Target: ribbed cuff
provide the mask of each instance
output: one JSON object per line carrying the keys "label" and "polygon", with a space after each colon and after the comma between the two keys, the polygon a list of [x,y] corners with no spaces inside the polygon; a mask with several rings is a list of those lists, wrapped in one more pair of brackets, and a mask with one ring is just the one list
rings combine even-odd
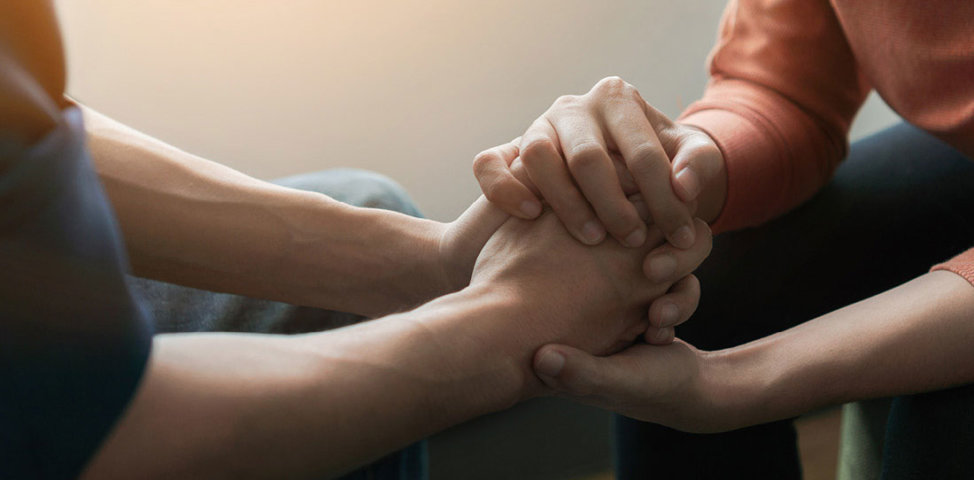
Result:
{"label": "ribbed cuff", "polygon": [[949,271],[961,276],[974,286],[974,247],[964,252],[943,263],[933,266],[930,271]]}
{"label": "ribbed cuff", "polygon": [[773,180],[782,178],[785,174],[782,170],[784,166],[775,153],[777,149],[763,132],[751,122],[734,113],[725,110],[710,109],[697,111],[683,118],[679,122],[699,128],[711,136],[721,151],[724,159],[728,185],[725,202],[720,214],[712,223],[711,227],[715,234],[758,224],[764,218],[772,216],[771,199],[781,197],[781,184]]}
{"label": "ribbed cuff", "polygon": [[727,196],[723,210],[712,226],[715,232],[732,230],[759,225],[780,215],[811,197],[830,177],[834,169],[845,153],[845,146],[831,141],[822,128],[798,107],[773,93],[737,81],[725,80],[708,88],[707,97],[691,105],[678,121],[702,129],[714,139],[723,154],[728,181]]}

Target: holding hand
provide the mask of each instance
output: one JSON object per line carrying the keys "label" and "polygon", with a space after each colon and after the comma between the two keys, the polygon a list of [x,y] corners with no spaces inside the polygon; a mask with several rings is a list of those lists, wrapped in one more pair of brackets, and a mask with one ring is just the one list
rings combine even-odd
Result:
{"label": "holding hand", "polygon": [[719,392],[720,376],[733,376],[733,372],[718,373],[719,363],[712,353],[701,351],[679,339],[668,346],[637,344],[611,356],[599,357],[566,345],[547,345],[538,350],[534,358],[535,373],[551,391],[587,404],[614,411],[629,417],[691,432],[715,432],[740,427],[740,419],[734,415],[729,407],[733,402],[732,392]]}
{"label": "holding hand", "polygon": [[[519,142],[520,158],[527,175],[518,177],[511,169],[512,160],[506,161],[488,150],[474,161],[474,171],[487,198],[512,215],[527,219],[534,218],[541,212],[540,194],[577,239],[589,245],[600,243],[608,233],[629,247],[640,247],[647,238],[647,227],[626,197],[635,191],[626,191],[619,178],[631,177],[636,190],[642,195],[654,223],[663,231],[667,240],[676,247],[688,248],[695,243],[695,229],[691,221],[693,214],[709,221],[718,215],[725,197],[726,175],[721,151],[707,134],[692,127],[674,123],[644,101],[635,88],[617,77],[609,77],[601,81],[583,96],[562,96],[529,127]],[[612,159],[621,155],[621,163]]]}
{"label": "holding hand", "polygon": [[[686,321],[696,309],[700,294],[699,282],[691,273],[709,253],[711,245],[711,234],[707,225],[699,219],[693,222],[696,249],[687,253],[661,242],[662,237],[658,229],[650,226],[648,231],[652,231],[652,238],[644,244],[643,252],[655,247],[645,259],[634,257],[633,266],[642,261],[642,271],[652,283],[668,286],[669,290],[657,290],[648,311],[648,325],[645,329],[644,338],[648,343],[667,344],[674,339],[674,327]],[[448,291],[454,291],[468,284],[475,260],[489,237],[510,217],[482,196],[457,220],[447,225],[441,236],[439,245],[444,271],[450,279]],[[510,182],[500,181],[489,184],[488,195],[503,196],[513,188],[526,188],[521,180],[532,186],[520,159],[517,139],[482,152],[474,162],[492,168],[497,167],[495,179],[508,176],[515,180]],[[651,216],[649,210],[628,172],[617,155],[613,160],[619,182],[625,192],[634,193],[626,199],[643,223]]]}
{"label": "holding hand", "polygon": [[[648,230],[648,241],[639,249],[627,248],[613,240],[594,247],[582,245],[573,239],[553,213],[547,212],[534,221],[511,218],[489,240],[477,260],[471,285],[485,284],[501,289],[519,305],[522,313],[511,331],[526,345],[532,345],[531,350],[544,343],[557,342],[573,345],[587,352],[605,354],[620,350],[646,331],[649,324],[646,314],[650,302],[668,292],[676,281],[695,269],[710,252],[710,237],[704,222],[698,222],[695,234],[698,241],[688,249],[674,252],[672,276],[658,281],[647,278],[639,262],[648,250],[663,243],[662,234],[656,228]],[[637,212],[646,208],[632,206]]]}

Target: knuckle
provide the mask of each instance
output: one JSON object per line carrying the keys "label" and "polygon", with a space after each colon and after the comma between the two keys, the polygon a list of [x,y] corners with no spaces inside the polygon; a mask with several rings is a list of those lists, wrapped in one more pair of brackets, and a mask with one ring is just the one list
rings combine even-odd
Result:
{"label": "knuckle", "polygon": [[634,86],[630,84],[618,76],[608,76],[599,81],[592,89],[592,93],[612,97],[617,97],[625,99],[631,99],[639,95]]}
{"label": "knuckle", "polygon": [[483,192],[486,197],[491,200],[494,201],[504,198],[503,192],[504,188],[503,187],[504,183],[501,180],[487,181],[482,187]]}
{"label": "knuckle", "polygon": [[485,173],[491,162],[493,160],[498,157],[496,153],[491,150],[485,150],[476,155],[473,160],[473,167],[475,174],[479,175]]}
{"label": "knuckle", "polygon": [[569,166],[580,171],[589,171],[602,165],[608,154],[601,145],[593,141],[589,141],[573,146],[568,155]]}
{"label": "knuckle", "polygon": [[620,77],[615,75],[602,78],[596,85],[596,88],[605,90],[614,91],[620,91],[628,87],[630,85]]}
{"label": "knuckle", "polygon": [[634,155],[629,159],[627,159],[627,166],[630,173],[636,181],[637,184],[652,180],[663,170],[658,166],[654,156],[647,154],[643,154],[638,156]]}
{"label": "knuckle", "polygon": [[668,157],[662,146],[656,143],[648,142],[643,142],[636,146],[633,150],[628,161],[630,169],[641,169],[646,170],[651,169],[655,171],[658,167],[657,164],[664,161],[668,163]]}
{"label": "knuckle", "polygon": [[546,156],[557,155],[557,148],[552,140],[546,137],[540,137],[529,140],[524,146],[521,151],[522,153],[521,157],[523,162],[526,164],[532,163],[538,159]]}
{"label": "knuckle", "polygon": [[569,107],[575,105],[579,103],[579,96],[575,95],[563,95],[556,98],[552,105],[554,109]]}

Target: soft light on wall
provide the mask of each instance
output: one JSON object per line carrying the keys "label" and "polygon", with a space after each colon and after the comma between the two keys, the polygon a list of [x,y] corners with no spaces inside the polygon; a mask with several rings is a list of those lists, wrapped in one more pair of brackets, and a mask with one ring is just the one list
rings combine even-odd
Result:
{"label": "soft light on wall", "polygon": [[[510,1],[254,0],[58,0],[58,6],[67,40],[71,93],[97,109],[186,150],[232,166],[256,177],[267,178],[337,166],[352,166],[380,171],[404,184],[427,215],[442,220],[453,219],[479,192],[469,164],[478,151],[517,136],[560,94],[584,92],[601,77],[617,74],[637,85],[649,101],[672,116],[701,93],[705,81],[704,60],[711,47],[723,2],[719,0],[589,2],[581,0]],[[890,121],[891,115],[875,102],[862,117],[858,129],[868,130]]]}

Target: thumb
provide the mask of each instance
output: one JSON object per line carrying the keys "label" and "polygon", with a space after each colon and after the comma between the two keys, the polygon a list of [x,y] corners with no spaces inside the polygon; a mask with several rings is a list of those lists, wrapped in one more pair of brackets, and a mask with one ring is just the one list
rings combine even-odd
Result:
{"label": "thumb", "polygon": [[535,373],[547,386],[559,392],[573,396],[601,396],[613,391],[618,391],[627,377],[612,357],[598,357],[578,349],[564,345],[545,345],[536,352],[533,363]]}
{"label": "thumb", "polygon": [[697,200],[703,190],[718,187],[723,169],[723,157],[719,148],[706,132],[692,127],[697,133],[682,137],[678,140],[679,146],[673,157],[672,164],[672,183],[676,194],[684,203]]}
{"label": "thumb", "polygon": [[475,246],[478,252],[492,235],[510,218],[508,214],[489,201],[482,194],[463,214],[454,221],[453,230],[453,235],[460,244]]}
{"label": "thumb", "polygon": [[481,251],[489,239],[510,217],[509,215],[488,201],[484,196],[480,196],[462,215],[445,227],[439,235],[439,252],[445,272],[449,281],[456,282],[453,288],[460,288],[468,284],[477,259]]}

